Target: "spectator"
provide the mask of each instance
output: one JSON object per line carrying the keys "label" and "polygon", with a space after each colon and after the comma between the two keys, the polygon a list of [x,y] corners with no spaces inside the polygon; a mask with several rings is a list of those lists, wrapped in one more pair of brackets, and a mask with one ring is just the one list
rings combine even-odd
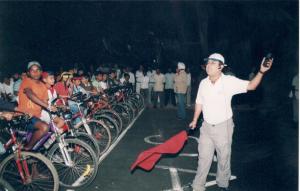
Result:
{"label": "spectator", "polygon": [[186,71],[187,71],[187,92],[186,97],[187,97],[186,101],[187,103],[187,107],[191,107],[191,75],[190,70],[188,67]]}
{"label": "spectator", "polygon": [[92,84],[95,89],[96,87],[97,92],[102,93],[103,93],[103,89],[102,88],[101,83],[103,79],[103,73],[99,71],[96,73],[95,79],[96,80],[92,81]]}
{"label": "spectator", "polygon": [[173,74],[171,68],[168,68],[168,72],[165,75],[165,106],[168,106],[169,102],[174,106],[176,106],[174,91],[174,72]]}
{"label": "spectator", "polygon": [[151,104],[152,106],[152,102],[154,95],[153,97],[154,88],[154,84],[155,82],[154,78],[155,70],[151,70],[153,69],[150,67],[148,67],[147,76],[149,77],[149,81],[148,94],[148,104]]}
{"label": "spectator", "polygon": [[174,87],[176,94],[178,102],[177,118],[180,120],[182,120],[186,118],[185,104],[186,100],[187,84],[187,75],[185,71],[185,64],[181,62],[178,62],[177,69],[178,69],[178,73],[175,76],[174,80],[175,82]]}
{"label": "spectator", "polygon": [[14,94],[13,88],[14,82],[12,78],[10,78],[7,74],[4,78],[2,85],[2,93],[4,97],[7,101],[14,102],[16,101],[16,96]]}
{"label": "spectator", "polygon": [[135,77],[133,73],[132,74],[132,69],[129,67],[127,67],[128,75],[129,73],[130,77],[129,82],[133,85],[131,86],[135,87]]}
{"label": "spectator", "polygon": [[54,88],[60,97],[64,98],[65,101],[67,101],[67,99],[71,93],[71,79],[73,76],[71,73],[67,72],[63,72],[60,76],[60,81],[58,82],[54,85]]}
{"label": "spectator", "polygon": [[107,82],[109,88],[115,86],[119,85],[119,82],[117,78],[117,72],[113,69],[112,71],[111,69]]}
{"label": "spectator", "polygon": [[113,68],[116,72],[116,78],[118,81],[121,77],[121,71],[118,65],[119,64],[114,64],[114,68]]}
{"label": "spectator", "polygon": [[[26,73],[24,71],[18,79],[16,79],[16,81],[14,83],[13,87],[14,95],[17,97],[18,95],[19,90],[22,80],[26,77]],[[18,97],[17,99],[16,97],[17,101],[18,101]]]}
{"label": "spectator", "polygon": [[107,73],[104,73],[103,76],[102,80],[100,81],[100,85],[103,90],[109,89],[108,88],[108,84],[107,83],[108,77]]}
{"label": "spectator", "polygon": [[147,107],[149,103],[148,102],[148,96],[149,82],[149,78],[144,70],[142,77],[140,77],[141,83],[141,95],[143,96],[145,103],[145,104]]}
{"label": "spectator", "polygon": [[136,92],[139,93],[140,93],[141,86],[143,75],[143,71],[144,69],[142,65],[140,65],[139,68],[139,70],[137,70],[135,75],[136,79]]}
{"label": "spectator", "polygon": [[84,74],[80,77],[82,77],[81,80],[81,86],[84,90],[85,88],[85,91],[92,93],[96,93],[97,91],[93,86],[90,81],[89,78],[90,77],[86,74]]}
{"label": "spectator", "polygon": [[157,68],[156,73],[154,76],[154,82],[155,80],[154,87],[154,108],[158,107],[157,106],[158,98],[159,100],[161,109],[162,107],[163,109],[164,101],[164,88],[165,78],[163,74],[162,75],[159,68],[158,70]]}

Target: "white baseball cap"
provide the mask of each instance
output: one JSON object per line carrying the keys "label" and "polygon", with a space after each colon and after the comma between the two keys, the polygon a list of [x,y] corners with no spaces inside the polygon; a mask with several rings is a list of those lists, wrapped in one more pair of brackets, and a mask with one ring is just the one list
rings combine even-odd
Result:
{"label": "white baseball cap", "polygon": [[39,62],[35,61],[30,61],[27,66],[28,71],[33,65],[39,66],[37,67],[41,68],[41,64],[40,66]]}
{"label": "white baseball cap", "polygon": [[182,62],[178,62],[177,68],[180,70],[183,69],[184,71],[185,67],[185,64]]}
{"label": "white baseball cap", "polygon": [[225,59],[224,58],[221,54],[217,53],[214,53],[212,54],[207,58],[204,59],[205,63],[206,62],[209,60],[213,60],[218,61],[224,64],[224,66],[228,66],[225,64]]}

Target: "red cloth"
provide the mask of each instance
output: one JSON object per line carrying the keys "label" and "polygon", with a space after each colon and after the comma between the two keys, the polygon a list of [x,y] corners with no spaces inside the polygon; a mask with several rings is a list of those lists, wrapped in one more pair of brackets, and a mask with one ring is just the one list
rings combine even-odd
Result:
{"label": "red cloth", "polygon": [[182,148],[186,141],[188,137],[186,131],[181,131],[181,132],[177,134],[169,139],[164,143],[149,149],[140,153],[138,157],[131,167],[131,171],[135,169],[137,166],[145,170],[150,170],[154,167],[155,163],[159,160],[163,153],[164,154],[175,154],[179,152]]}

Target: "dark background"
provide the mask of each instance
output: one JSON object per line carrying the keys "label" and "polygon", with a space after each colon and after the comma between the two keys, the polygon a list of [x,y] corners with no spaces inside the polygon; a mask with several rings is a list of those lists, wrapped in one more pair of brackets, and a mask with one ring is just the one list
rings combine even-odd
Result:
{"label": "dark background", "polygon": [[274,66],[265,81],[270,87],[270,94],[287,97],[293,75],[298,72],[298,36],[299,32],[298,19],[298,1],[214,1],[210,2],[198,1],[165,1],[155,2],[150,1],[105,2],[99,1],[97,2],[0,2],[0,65],[2,73],[9,73],[17,71],[24,71],[29,60],[37,60],[47,69],[58,69],[62,66],[66,69],[73,67],[75,63],[81,68],[88,69],[90,64],[95,66],[105,63],[117,63],[121,65],[129,65],[136,69],[139,64],[159,66],[165,69],[169,67],[175,67],[177,61],[182,61],[192,69],[192,73],[195,79],[199,73],[203,58],[214,52],[218,52],[224,55],[226,62],[238,77],[247,78],[252,68],[257,68],[263,56],[268,52],[272,52],[275,58]]}

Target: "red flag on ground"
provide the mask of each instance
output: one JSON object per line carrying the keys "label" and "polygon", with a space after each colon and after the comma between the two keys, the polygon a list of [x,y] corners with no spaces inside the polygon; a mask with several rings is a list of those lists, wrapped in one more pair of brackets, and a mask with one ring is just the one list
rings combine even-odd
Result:
{"label": "red flag on ground", "polygon": [[186,131],[181,131],[181,132],[172,137],[162,144],[159,145],[142,152],[139,155],[135,162],[132,165],[130,169],[133,170],[137,167],[139,167],[145,170],[150,170],[154,167],[155,163],[159,160],[163,153],[164,154],[175,154],[179,152],[182,148],[184,144],[188,137]]}

